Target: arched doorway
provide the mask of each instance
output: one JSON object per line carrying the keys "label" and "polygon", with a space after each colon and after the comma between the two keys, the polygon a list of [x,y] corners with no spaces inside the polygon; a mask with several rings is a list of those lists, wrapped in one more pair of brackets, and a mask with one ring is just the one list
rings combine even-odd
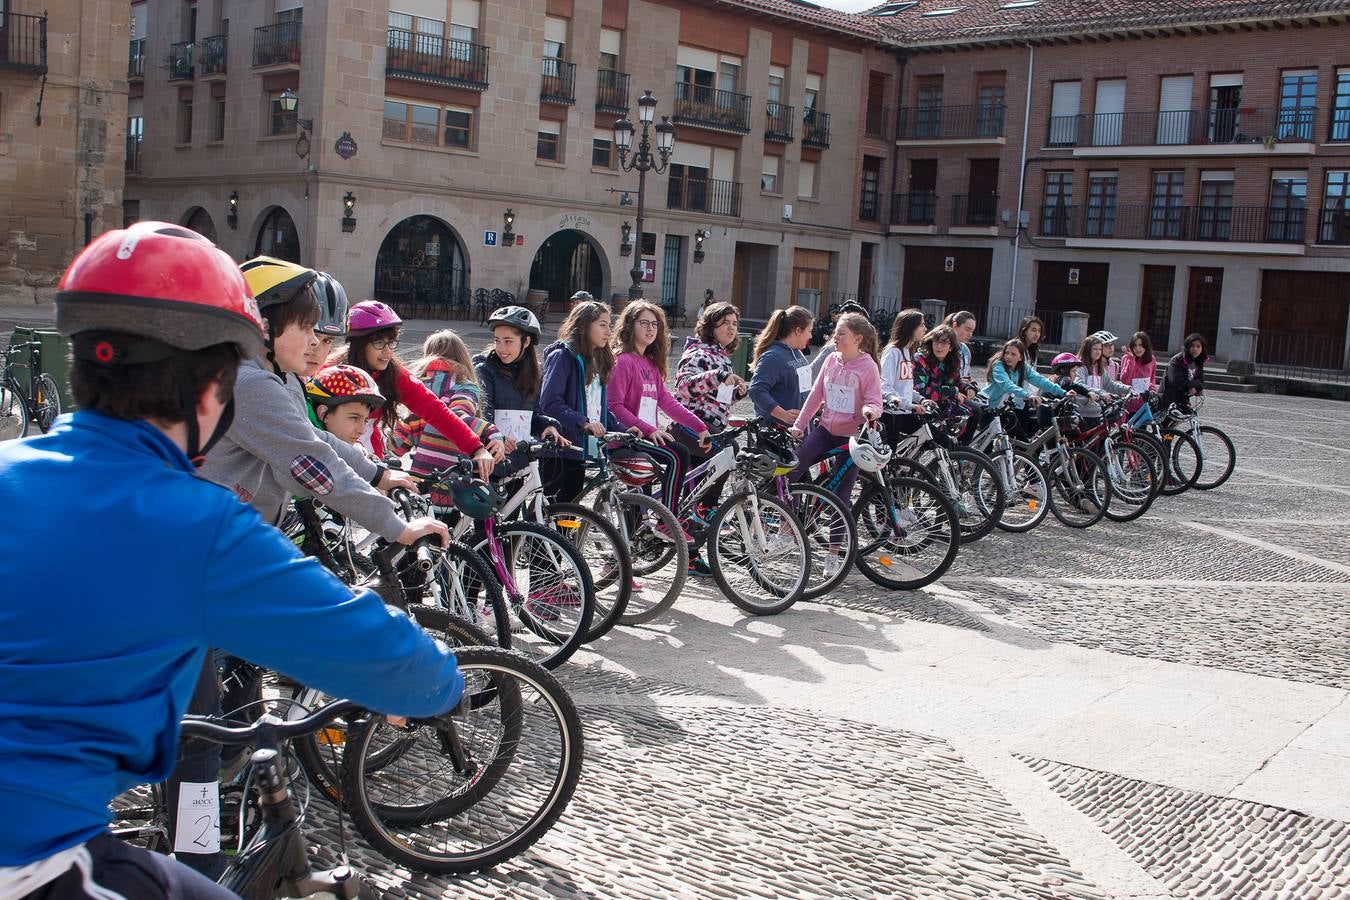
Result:
{"label": "arched doorway", "polygon": [[193,207],[188,213],[183,222],[185,227],[200,234],[215,244],[217,241],[217,233],[212,219],[205,209],[201,207]]}
{"label": "arched doorway", "polygon": [[414,313],[447,313],[456,307],[468,307],[468,274],[467,257],[462,242],[448,225],[433,216],[419,215],[403,220],[387,234],[378,252],[375,273],[375,297],[400,310]]}
{"label": "arched doorway", "polygon": [[590,236],[576,229],[567,229],[550,234],[533,258],[528,285],[531,290],[544,290],[548,292],[550,304],[566,306],[568,300],[577,291],[584,290],[603,300],[605,280],[604,260],[598,247]]}
{"label": "arched doorway", "polygon": [[282,207],[273,207],[266,215],[259,229],[254,250],[254,256],[265,255],[300,264],[300,244],[297,229],[291,216]]}

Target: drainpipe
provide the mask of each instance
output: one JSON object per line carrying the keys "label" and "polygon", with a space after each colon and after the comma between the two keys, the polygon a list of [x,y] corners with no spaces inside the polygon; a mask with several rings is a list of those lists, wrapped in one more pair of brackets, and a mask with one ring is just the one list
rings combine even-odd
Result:
{"label": "drainpipe", "polygon": [[1034,70],[1034,45],[1028,43],[1029,54],[1025,90],[1024,118],[1019,170],[1018,199],[1015,214],[1012,268],[1009,289],[1010,322],[1012,311],[1015,307],[1016,282],[1018,269],[1021,231],[1020,216],[1023,208],[1030,112],[1033,74]]}
{"label": "drainpipe", "polygon": [[[895,121],[889,143],[892,151],[892,202],[887,204],[888,215],[893,216],[891,205],[899,187],[900,159],[900,151],[897,145],[901,111],[904,97],[904,74],[909,54],[903,50],[896,50],[894,55],[898,63],[896,78],[896,92]],[[897,301],[897,309],[900,302],[899,298],[902,293],[901,282],[898,278],[894,291]],[[888,244],[890,239],[889,220],[884,223]]]}

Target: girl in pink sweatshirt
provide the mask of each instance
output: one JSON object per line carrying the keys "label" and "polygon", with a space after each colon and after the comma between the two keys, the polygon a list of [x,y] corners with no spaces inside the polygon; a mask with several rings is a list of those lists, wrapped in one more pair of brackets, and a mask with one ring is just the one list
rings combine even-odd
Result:
{"label": "girl in pink sweatshirt", "polygon": [[1152,350],[1151,341],[1146,332],[1140,331],[1134,334],[1127,347],[1121,363],[1119,381],[1130,387],[1135,396],[1127,404],[1127,409],[1131,412],[1137,410],[1143,401],[1137,397],[1145,391],[1157,391],[1156,362]]}
{"label": "girl in pink sweatshirt", "polygon": [[[863,315],[849,312],[839,319],[833,338],[836,349],[826,360],[791,431],[800,438],[818,409],[824,406],[820,421],[805,437],[798,449],[799,464],[789,476],[793,480],[804,479],[810,467],[829,451],[846,443],[864,421],[877,421],[882,407],[881,377],[877,357],[877,332]],[[859,470],[851,466],[835,489],[839,497],[847,504]]]}
{"label": "girl in pink sweatshirt", "polygon": [[629,302],[622,312],[613,347],[616,357],[607,387],[607,407],[624,428],[636,428],[651,443],[642,449],[664,468],[662,502],[677,513],[685,473],[689,466],[689,452],[659,423],[658,410],[664,412],[669,419],[696,434],[700,444],[706,444],[709,435],[706,425],[672,395],[665,382],[669,340],[665,316],[659,307],[644,301]]}

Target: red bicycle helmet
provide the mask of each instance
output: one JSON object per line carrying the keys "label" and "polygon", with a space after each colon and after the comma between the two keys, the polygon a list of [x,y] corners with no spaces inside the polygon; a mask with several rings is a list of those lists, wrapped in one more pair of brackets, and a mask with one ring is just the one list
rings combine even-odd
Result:
{"label": "red bicycle helmet", "polygon": [[[196,350],[222,343],[235,343],[246,358],[261,354],[263,347],[262,318],[241,272],[229,257],[200,234],[173,224],[146,221],[100,235],[74,259],[59,282],[55,305],[57,330],[69,336],[98,331],[147,338],[177,349]],[[120,356],[116,338],[85,346],[78,341],[77,354],[108,365],[127,360]]]}
{"label": "red bicycle helmet", "polygon": [[349,337],[354,337],[402,325],[402,320],[394,310],[382,301],[368,300],[352,305],[348,314],[347,331]]}
{"label": "red bicycle helmet", "polygon": [[343,364],[328,367],[318,372],[306,385],[306,395],[313,406],[334,406],[353,401],[362,402],[374,409],[383,406],[386,400],[372,376],[364,370],[354,366]]}
{"label": "red bicycle helmet", "polygon": [[638,453],[628,455],[611,457],[610,464],[611,471],[618,480],[627,485],[634,487],[640,487],[650,483],[655,480],[658,474],[658,467],[654,460],[645,454]]}

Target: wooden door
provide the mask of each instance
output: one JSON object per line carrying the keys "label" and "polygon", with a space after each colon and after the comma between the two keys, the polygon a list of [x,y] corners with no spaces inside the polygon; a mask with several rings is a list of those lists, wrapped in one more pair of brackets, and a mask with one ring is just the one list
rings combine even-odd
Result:
{"label": "wooden door", "polygon": [[1146,265],[1144,271],[1139,330],[1146,332],[1156,351],[1160,354],[1169,345],[1175,277],[1175,266]]}
{"label": "wooden door", "polygon": [[872,278],[874,251],[877,245],[865,242],[861,246],[861,252],[860,265],[856,292],[860,302],[865,306],[870,306],[870,290]]}
{"label": "wooden door", "polygon": [[1190,268],[1190,277],[1185,330],[1186,334],[1199,333],[1205,338],[1207,348],[1212,353],[1217,341],[1223,279],[1223,268]]}
{"label": "wooden door", "polygon": [[1045,320],[1047,333],[1042,343],[1055,344],[1060,342],[1062,318],[1059,314],[1068,311],[1088,313],[1087,334],[1103,328],[1109,272],[1109,263],[1040,261],[1037,265],[1036,311],[1053,314],[1041,317]]}
{"label": "wooden door", "polygon": [[[992,254],[992,249],[957,248],[922,246],[907,246],[905,250],[902,299],[912,306],[924,299],[940,299],[945,301],[948,312],[967,310],[974,312],[980,321],[984,320],[988,304]],[[946,271],[946,261],[949,256],[952,261],[952,271]]]}
{"label": "wooden door", "polygon": [[1343,368],[1346,364],[1344,348],[1350,311],[1350,273],[1263,270],[1258,329],[1257,362],[1306,365],[1318,368]]}

